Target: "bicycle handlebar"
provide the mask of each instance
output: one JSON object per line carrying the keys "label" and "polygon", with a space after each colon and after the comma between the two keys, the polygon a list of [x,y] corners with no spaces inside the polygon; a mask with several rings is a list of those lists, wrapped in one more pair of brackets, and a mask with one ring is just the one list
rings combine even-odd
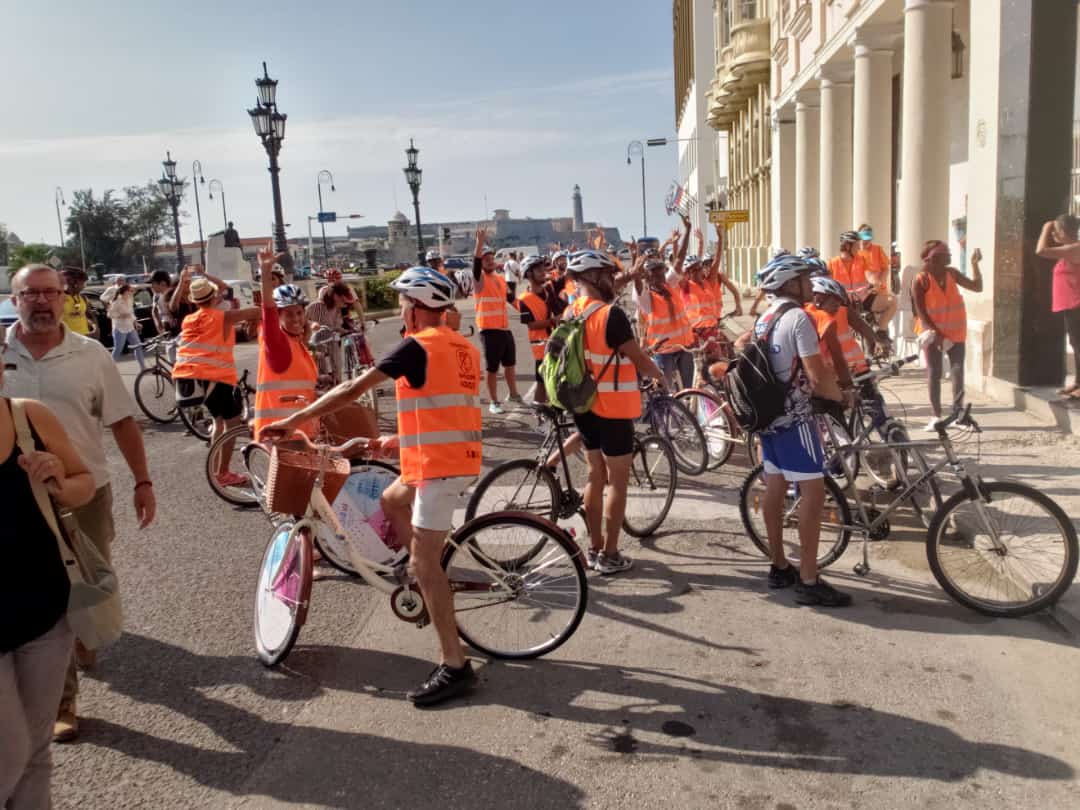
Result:
{"label": "bicycle handlebar", "polygon": [[360,447],[367,450],[371,440],[366,437],[358,437],[351,439],[340,445],[333,445],[325,443],[315,443],[305,434],[298,432],[286,439],[281,439],[274,442],[276,444],[282,442],[298,442],[311,451],[331,455],[344,456],[350,451]]}
{"label": "bicycle handlebar", "polygon": [[915,354],[904,358],[898,358],[888,363],[885,367],[878,371],[868,371],[853,377],[854,383],[861,383],[878,380],[887,377],[898,376],[901,368],[905,365],[913,362],[919,359],[919,355]]}

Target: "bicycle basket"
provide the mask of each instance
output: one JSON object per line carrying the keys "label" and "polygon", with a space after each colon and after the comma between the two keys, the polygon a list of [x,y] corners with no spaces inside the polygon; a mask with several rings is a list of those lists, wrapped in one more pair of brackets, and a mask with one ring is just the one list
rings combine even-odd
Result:
{"label": "bicycle basket", "polygon": [[[271,512],[289,515],[303,515],[307,510],[310,498],[324,458],[321,454],[304,450],[294,450],[276,445],[272,450],[266,485],[267,501]],[[328,458],[323,478],[322,491],[328,501],[332,503],[343,486],[350,473],[350,462],[343,458]]]}

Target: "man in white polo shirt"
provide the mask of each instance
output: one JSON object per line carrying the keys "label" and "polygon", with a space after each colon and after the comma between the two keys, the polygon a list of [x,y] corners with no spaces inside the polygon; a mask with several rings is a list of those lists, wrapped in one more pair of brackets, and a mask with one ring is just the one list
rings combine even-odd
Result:
{"label": "man in white polo shirt", "polygon": [[[26,397],[44,402],[56,414],[95,480],[96,495],[88,504],[74,511],[82,530],[109,559],[115,532],[112,511],[112,494],[103,439],[105,426],[110,429],[134,479],[134,508],[142,529],[154,519],[156,502],[148,470],[141,430],[135,419],[133,400],[108,352],[99,342],[68,330],[62,323],[64,285],[55,269],[41,264],[24,267],[15,276],[11,285],[20,320],[8,330],[0,395],[8,397]],[[76,662],[72,657],[53,737],[59,741],[71,741],[79,734],[75,702],[78,689]],[[84,666],[93,666],[93,655],[79,650],[79,662]]]}

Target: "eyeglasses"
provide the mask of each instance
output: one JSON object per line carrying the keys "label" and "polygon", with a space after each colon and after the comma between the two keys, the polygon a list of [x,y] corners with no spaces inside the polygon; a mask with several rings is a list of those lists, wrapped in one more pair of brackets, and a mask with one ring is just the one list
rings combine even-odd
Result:
{"label": "eyeglasses", "polygon": [[18,291],[18,296],[27,300],[43,300],[49,302],[55,302],[63,292],[62,290],[55,288],[38,289],[29,288]]}

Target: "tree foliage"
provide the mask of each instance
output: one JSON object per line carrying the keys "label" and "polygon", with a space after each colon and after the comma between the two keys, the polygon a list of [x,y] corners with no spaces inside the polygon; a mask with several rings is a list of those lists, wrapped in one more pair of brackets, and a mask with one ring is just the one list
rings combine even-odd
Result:
{"label": "tree foliage", "polygon": [[125,254],[133,260],[138,261],[138,257],[145,256],[149,262],[156,245],[172,234],[173,225],[170,207],[160,192],[156,183],[150,182],[143,186],[129,186],[124,191],[125,196],[124,203],[128,230]]}
{"label": "tree foliage", "polygon": [[9,264],[9,274],[13,275],[19,269],[29,264],[42,263],[46,262],[52,254],[52,249],[48,245],[40,243],[27,243],[16,247],[11,250],[8,258]]}

